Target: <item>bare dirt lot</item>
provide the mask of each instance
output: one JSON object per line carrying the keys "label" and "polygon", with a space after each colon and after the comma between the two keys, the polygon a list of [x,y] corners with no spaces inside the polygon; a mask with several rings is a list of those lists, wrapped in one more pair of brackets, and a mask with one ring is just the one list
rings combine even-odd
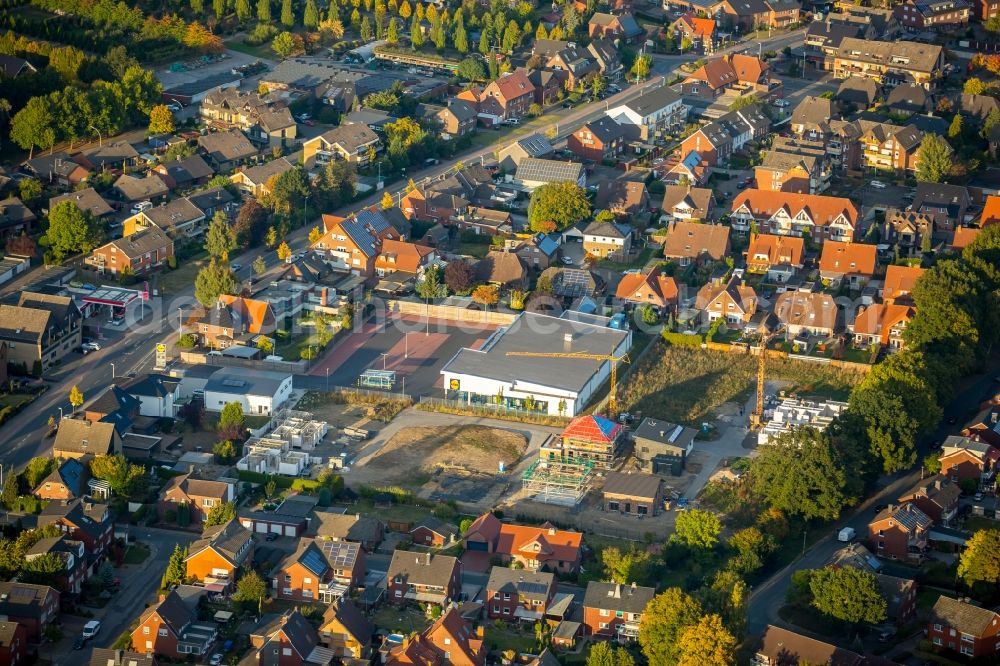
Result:
{"label": "bare dirt lot", "polygon": [[497,474],[501,461],[508,468],[518,460],[527,448],[527,441],[523,435],[506,430],[474,425],[457,425],[448,427],[409,427],[398,431],[370,461],[352,471],[352,481],[357,482],[361,476],[368,477],[371,482],[383,485],[398,485],[413,488],[425,485],[443,472],[449,475],[479,475],[490,478]]}

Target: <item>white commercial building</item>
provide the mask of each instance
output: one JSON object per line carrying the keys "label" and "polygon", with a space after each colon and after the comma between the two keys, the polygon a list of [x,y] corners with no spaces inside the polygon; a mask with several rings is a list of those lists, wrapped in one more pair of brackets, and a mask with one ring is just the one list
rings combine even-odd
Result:
{"label": "white commercial building", "polygon": [[758,434],[758,445],[768,444],[772,437],[799,427],[811,427],[821,431],[825,430],[835,418],[848,408],[847,402],[812,400],[793,398],[786,398],[775,408],[764,428]]}
{"label": "white commercial building", "polygon": [[220,411],[227,403],[238,402],[242,405],[245,414],[272,415],[290,399],[292,393],[293,379],[291,374],[242,368],[222,368],[212,374],[205,385],[204,394],[205,409],[211,411]]}
{"label": "white commercial building", "polygon": [[[611,361],[580,358],[538,356],[546,354],[581,354],[622,356],[632,345],[632,332],[608,328],[609,318],[573,314],[573,319],[523,312],[511,324],[495,331],[479,349],[463,348],[442,368],[446,398],[462,401],[471,406],[498,406],[552,415],[575,416],[586,406],[600,387],[609,380]],[[529,352],[536,356],[509,356],[509,352]]]}

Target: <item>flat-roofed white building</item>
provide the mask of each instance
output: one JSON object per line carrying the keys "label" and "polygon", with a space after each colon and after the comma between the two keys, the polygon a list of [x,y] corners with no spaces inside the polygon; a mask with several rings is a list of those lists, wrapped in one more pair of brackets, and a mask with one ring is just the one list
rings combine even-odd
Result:
{"label": "flat-roofed white building", "polygon": [[811,427],[821,431],[825,430],[835,418],[841,414],[849,405],[845,402],[802,399],[798,398],[785,398],[775,409],[770,419],[762,430],[758,434],[758,445],[768,444],[772,437],[799,427]]}

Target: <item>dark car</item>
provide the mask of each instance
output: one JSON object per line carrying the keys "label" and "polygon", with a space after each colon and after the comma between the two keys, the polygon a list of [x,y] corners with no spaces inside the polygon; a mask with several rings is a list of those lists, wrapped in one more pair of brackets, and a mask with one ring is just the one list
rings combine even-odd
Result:
{"label": "dark car", "polygon": [[873,510],[876,515],[880,513],[887,508],[887,505],[883,504],[879,504],[874,506]]}
{"label": "dark car", "polygon": [[72,647],[75,650],[80,650],[84,647],[85,639],[81,636],[77,636],[74,640]]}
{"label": "dark car", "polygon": [[278,533],[274,532],[269,532],[266,537],[265,540],[269,542],[274,541],[278,539],[280,535]]}

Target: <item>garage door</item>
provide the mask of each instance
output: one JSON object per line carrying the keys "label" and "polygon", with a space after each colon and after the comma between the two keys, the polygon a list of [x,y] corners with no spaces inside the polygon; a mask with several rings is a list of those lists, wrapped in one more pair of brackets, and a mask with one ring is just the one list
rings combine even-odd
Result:
{"label": "garage door", "polygon": [[297,527],[292,525],[285,525],[285,535],[288,536],[293,536],[291,537],[297,536]]}
{"label": "garage door", "polygon": [[486,542],[468,541],[467,544],[467,550],[471,551],[484,552],[488,552],[488,545]]}
{"label": "garage door", "polygon": [[265,523],[256,523],[255,527],[257,533],[266,534],[267,532],[267,524]]}

